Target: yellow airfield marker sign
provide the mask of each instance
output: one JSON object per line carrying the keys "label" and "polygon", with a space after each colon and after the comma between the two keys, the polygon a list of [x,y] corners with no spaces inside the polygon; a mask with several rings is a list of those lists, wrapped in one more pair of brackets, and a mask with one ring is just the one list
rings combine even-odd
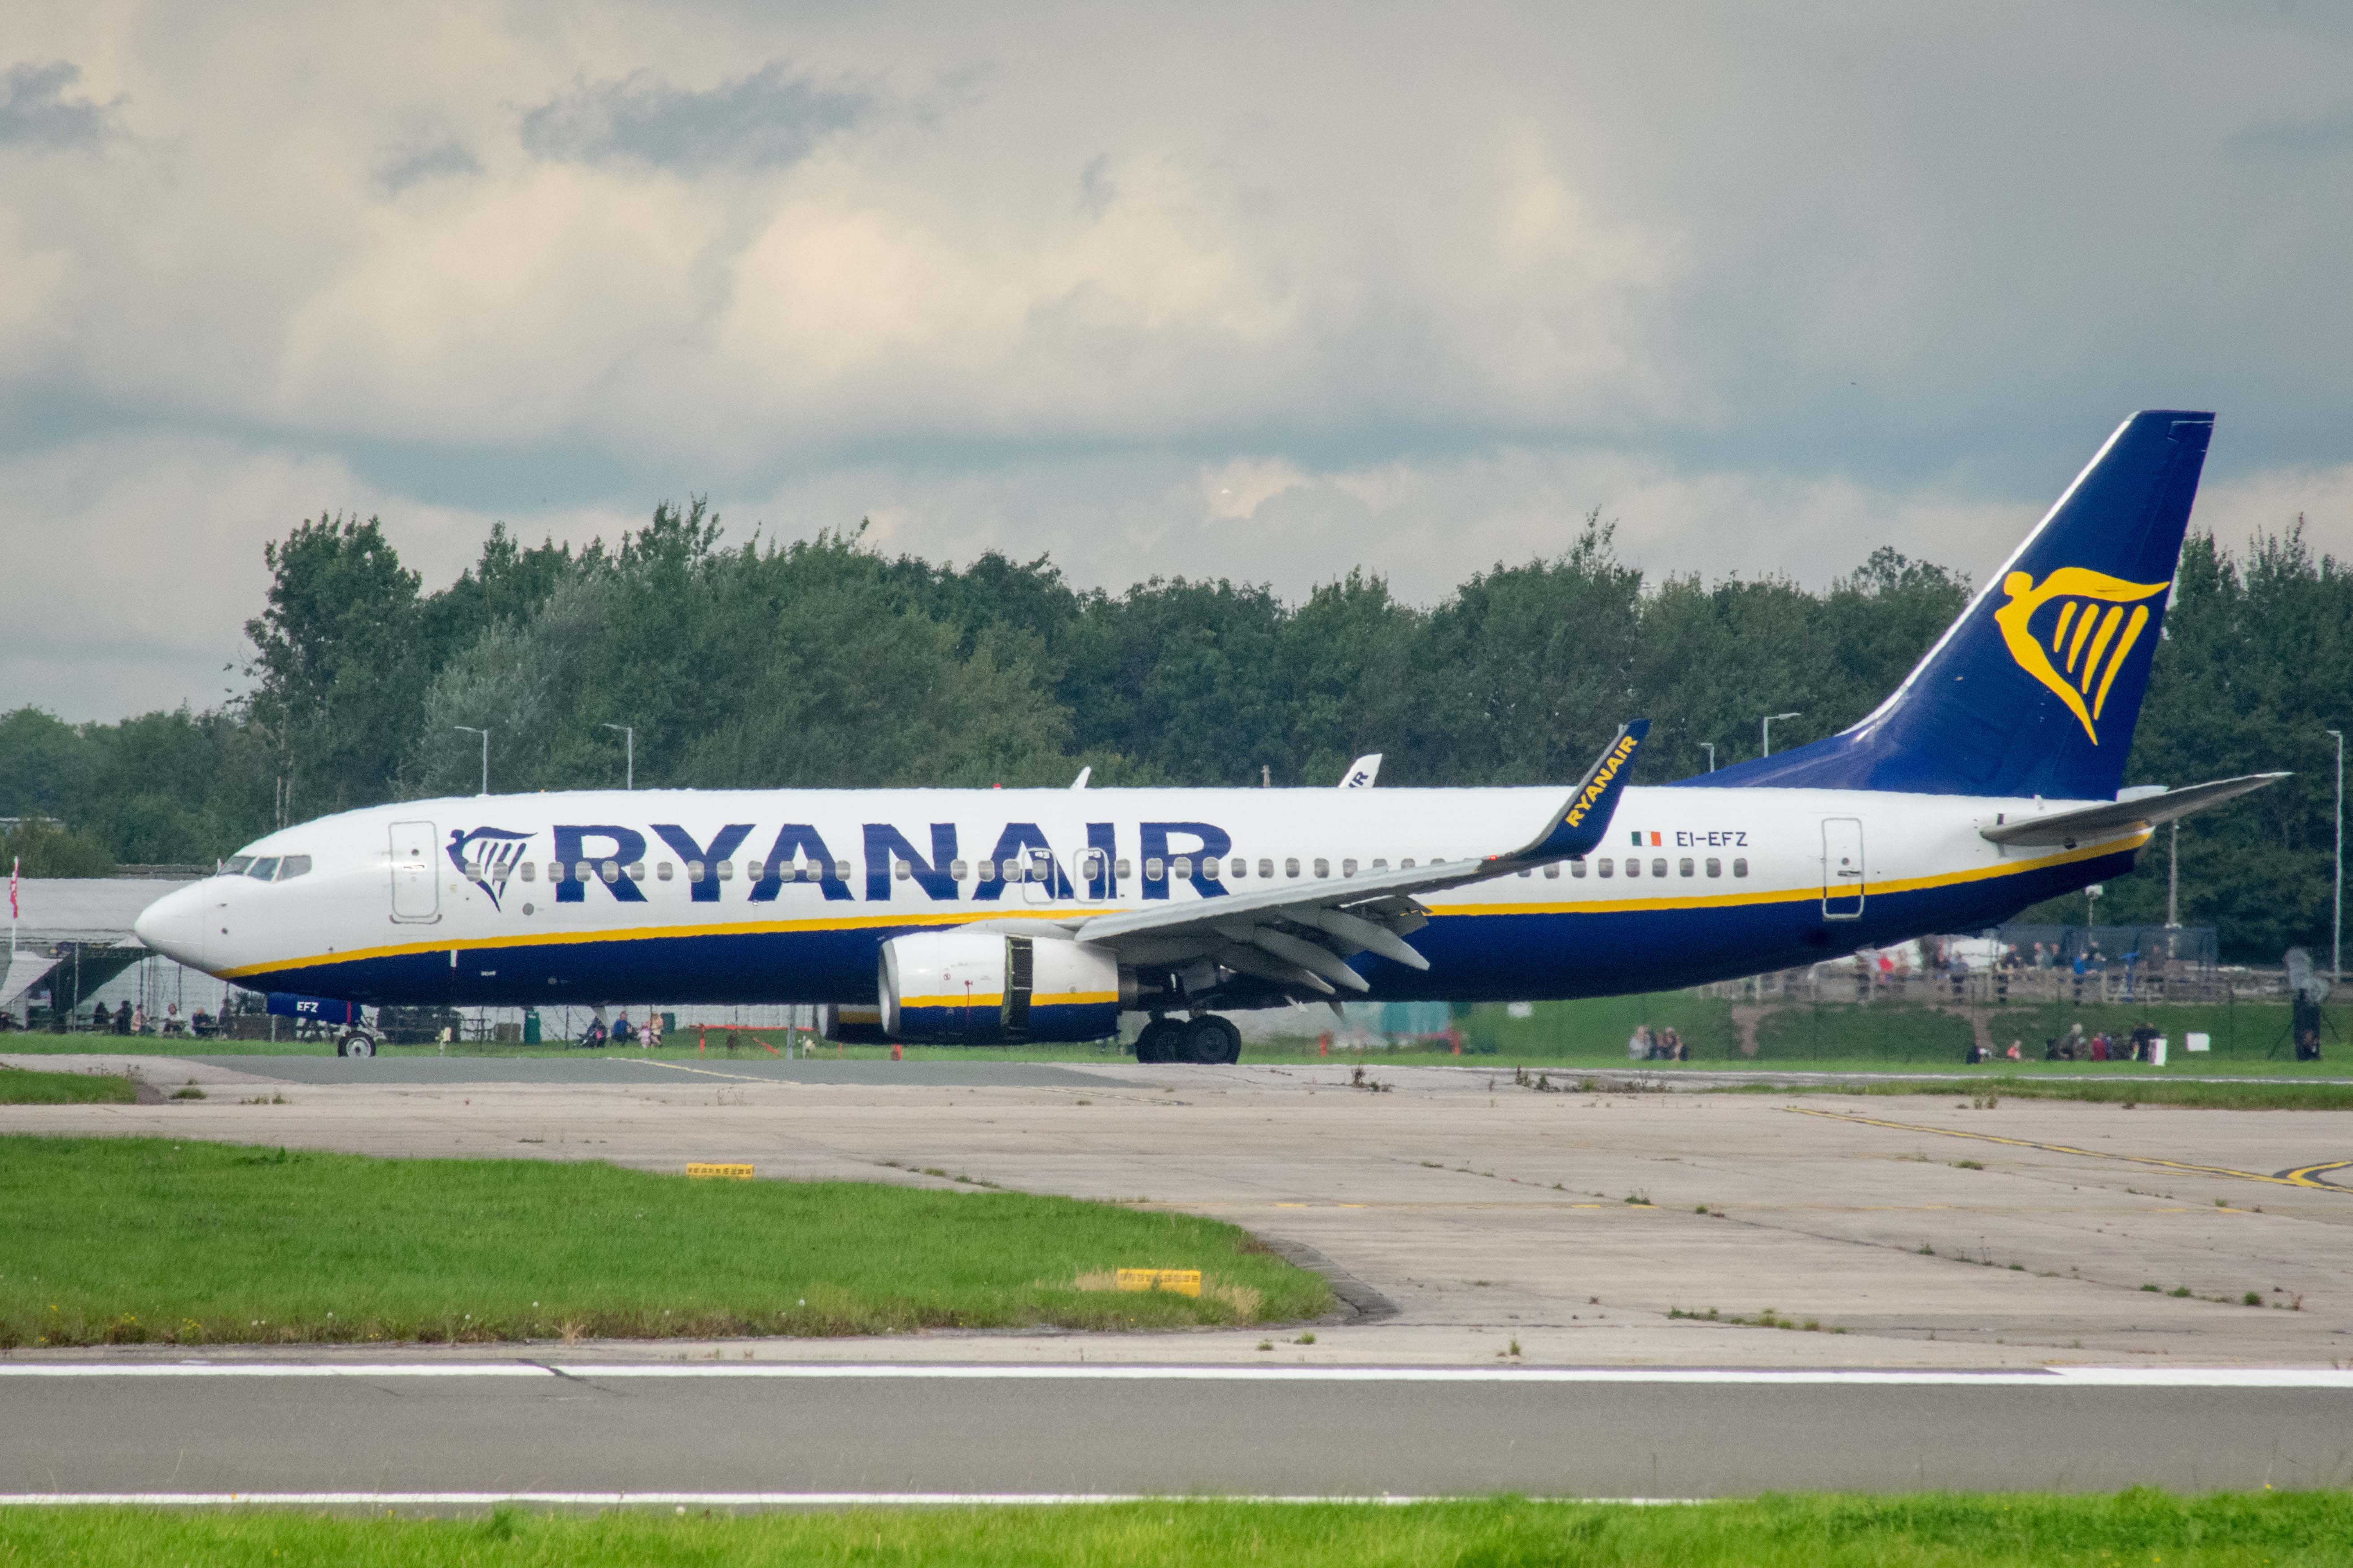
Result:
{"label": "yellow airfield marker sign", "polygon": [[1198,1298],[1201,1292],[1201,1273],[1200,1269],[1142,1268],[1123,1268],[1116,1271],[1116,1287],[1123,1291],[1163,1291]]}
{"label": "yellow airfield marker sign", "polygon": [[748,1180],[753,1179],[755,1168],[750,1163],[690,1163],[684,1171],[689,1178],[706,1178]]}

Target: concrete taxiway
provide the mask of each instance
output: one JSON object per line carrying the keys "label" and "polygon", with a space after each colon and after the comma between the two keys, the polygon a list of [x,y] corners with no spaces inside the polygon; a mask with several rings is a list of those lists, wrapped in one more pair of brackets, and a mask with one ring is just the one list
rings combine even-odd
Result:
{"label": "concrete taxiway", "polygon": [[[1501,1070],[1373,1068],[1363,1089],[1346,1067],[1163,1068],[991,1063],[669,1062],[603,1059],[247,1058],[136,1063],[151,1083],[206,1087],[207,1099],[145,1105],[0,1107],[0,1130],[168,1134],[394,1153],[600,1159],[660,1171],[703,1160],[751,1162],[763,1175],[847,1177],[956,1188],[959,1174],[1021,1189],[1186,1209],[1239,1222],[1334,1273],[1359,1310],[1319,1337],[1318,1359],[1491,1360],[1517,1341],[1523,1363],[2011,1366],[2132,1362],[2323,1366],[2353,1360],[2353,1194],[2327,1166],[2353,1157],[2353,1113],[2221,1111],[2011,1100],[1986,1109],[1949,1098],[1539,1093]],[[1255,1335],[1186,1335],[1178,1359],[1255,1355]],[[1819,1332],[1731,1324],[1768,1312]]]}

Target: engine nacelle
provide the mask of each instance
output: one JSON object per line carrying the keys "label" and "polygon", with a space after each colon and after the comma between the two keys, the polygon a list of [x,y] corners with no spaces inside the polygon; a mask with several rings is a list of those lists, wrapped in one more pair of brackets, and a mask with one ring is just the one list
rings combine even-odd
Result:
{"label": "engine nacelle", "polygon": [[952,1045],[1012,1044],[1027,1041],[1080,1042],[1112,1037],[1118,1029],[1121,999],[1119,966],[1113,953],[1076,942],[976,930],[953,930],[912,934],[887,941],[881,948],[879,983],[883,1034],[905,1042]]}

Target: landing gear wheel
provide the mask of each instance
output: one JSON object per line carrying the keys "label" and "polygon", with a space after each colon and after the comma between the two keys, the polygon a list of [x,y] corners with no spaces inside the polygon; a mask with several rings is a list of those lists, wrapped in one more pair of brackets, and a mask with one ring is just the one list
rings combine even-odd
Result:
{"label": "landing gear wheel", "polygon": [[1202,1065],[1222,1065],[1239,1062],[1240,1045],[1239,1030],[1229,1020],[1211,1014],[1196,1019],[1184,1026],[1182,1059]]}
{"label": "landing gear wheel", "polygon": [[337,1056],[348,1058],[367,1058],[375,1055],[375,1043],[372,1037],[363,1032],[354,1031],[340,1037],[337,1047]]}
{"label": "landing gear wheel", "polygon": [[1172,1059],[1172,1047],[1183,1027],[1179,1022],[1156,1016],[1147,1023],[1135,1042],[1135,1056],[1139,1064],[1161,1064]]}

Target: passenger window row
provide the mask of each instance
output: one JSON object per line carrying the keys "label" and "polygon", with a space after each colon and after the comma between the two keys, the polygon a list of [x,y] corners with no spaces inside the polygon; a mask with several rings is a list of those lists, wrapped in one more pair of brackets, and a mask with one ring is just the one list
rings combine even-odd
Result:
{"label": "passenger window row", "polygon": [[[1144,861],[1146,880],[1207,879],[1246,879],[1250,861],[1240,856],[1222,863],[1217,858],[1179,856]],[[976,873],[980,882],[1050,879],[1043,857],[1032,863],[1018,858],[951,861],[949,878],[961,884]],[[548,862],[544,874],[548,882],[646,880],[647,864],[607,861]],[[232,858],[224,873],[281,882],[312,868],[310,856],[277,858]],[[1656,856],[1648,861],[1648,875],[1660,879],[1673,875],[1719,879],[1725,873],[1720,858],[1678,858],[1671,874],[1669,858]],[[526,861],[512,866],[467,863],[467,876],[502,882],[512,873],[524,882],[535,880],[537,864]],[[733,880],[734,862],[684,862],[685,879],[691,883]],[[772,868],[780,880],[818,882],[828,876],[825,862],[778,862]],[[1571,879],[1615,877],[1618,864],[1612,857],[1567,860]],[[1082,855],[1075,872],[1082,880],[1099,878],[1101,862],[1095,851]],[[750,880],[765,880],[772,868],[769,862],[744,862],[744,874]],[[1645,861],[1630,855],[1623,859],[1624,875],[1631,879],[1645,876]],[[851,861],[831,862],[831,878],[847,882],[856,874]],[[1123,857],[1113,863],[1113,878],[1124,880],[1132,877],[1132,862]],[[1300,858],[1285,858],[1282,875],[1294,879],[1303,874]],[[893,876],[901,881],[913,878],[912,863],[894,858]],[[1332,875],[1329,858],[1314,858],[1313,875],[1322,879]],[[653,867],[657,881],[673,880],[673,864],[664,860]],[[1748,878],[1748,861],[1743,857],[1730,860],[1732,878]],[[1257,861],[1258,877],[1274,879],[1275,860],[1264,857]],[[1360,864],[1353,858],[1339,861],[1342,877],[1356,876]],[[1541,868],[1545,879],[1558,879],[1561,862],[1550,862]],[[1386,858],[1375,858],[1368,868],[1375,872],[1388,869]],[[1414,869],[1418,861],[1409,857],[1398,861],[1399,869]],[[1430,866],[1445,865],[1444,858],[1431,858]],[[1536,874],[1532,868],[1517,873],[1524,879]]]}
{"label": "passenger window row", "polygon": [[[1611,878],[1615,873],[1612,857],[1601,857],[1591,863],[1594,873],[1604,879]],[[1700,868],[1693,858],[1683,857],[1676,860],[1675,872],[1683,878],[1694,878]],[[1630,856],[1624,858],[1624,874],[1629,878],[1641,878],[1645,872],[1641,858]],[[1667,858],[1652,858],[1649,862],[1649,875],[1654,878],[1665,878],[1671,875]],[[1724,873],[1724,862],[1717,857],[1707,857],[1704,862],[1705,877],[1720,879]],[[1731,874],[1736,879],[1749,877],[1748,861],[1743,857],[1731,859]],[[1582,858],[1569,860],[1571,877],[1580,879],[1588,876],[1588,861]],[[1550,867],[1546,874],[1556,874]]]}

